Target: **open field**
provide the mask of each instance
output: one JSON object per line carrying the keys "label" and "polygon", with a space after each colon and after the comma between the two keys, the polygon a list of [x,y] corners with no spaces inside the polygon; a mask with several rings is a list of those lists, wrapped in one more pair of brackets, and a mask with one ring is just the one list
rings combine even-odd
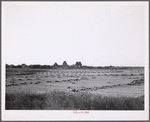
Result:
{"label": "open field", "polygon": [[[137,68],[115,69],[49,69],[45,70],[37,69],[17,69],[6,69],[6,109],[37,109],[64,110],[69,109],[73,110],[77,109],[92,110],[90,109],[107,110],[144,110],[144,68]],[[29,107],[23,106],[26,99],[28,99],[27,104],[33,104]],[[85,102],[85,104],[91,107],[85,107],[81,102]],[[110,105],[108,104],[112,104],[113,107],[105,107]],[[64,107],[68,103],[70,107]],[[96,105],[104,107],[92,107]],[[125,105],[126,101],[128,105]],[[54,93],[56,94],[54,98]],[[87,97],[83,97],[86,95]]]}

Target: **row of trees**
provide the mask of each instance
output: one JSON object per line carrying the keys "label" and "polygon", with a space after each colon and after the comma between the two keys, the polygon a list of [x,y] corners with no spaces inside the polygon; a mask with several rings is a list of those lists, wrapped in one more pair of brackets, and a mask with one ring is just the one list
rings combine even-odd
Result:
{"label": "row of trees", "polygon": [[27,64],[15,65],[11,64],[11,65],[6,64],[6,68],[28,68],[43,69],[59,69],[57,68],[62,69],[77,68],[82,68],[82,63],[80,62],[76,62],[74,66],[74,64],[69,66],[65,60],[62,65],[58,65],[57,63],[54,63],[54,65],[42,65],[38,64],[34,65],[25,65]]}
{"label": "row of trees", "polygon": [[6,64],[6,68],[38,68],[36,69],[41,68],[42,69],[51,68],[51,66],[49,65],[15,65],[11,64],[11,65]]}
{"label": "row of trees", "polygon": [[11,64],[11,65],[6,64],[6,68],[27,68],[42,69],[75,69],[79,68],[86,69],[94,69],[92,68],[97,69],[104,69],[102,68],[106,69],[110,69],[111,68],[112,69],[117,68],[119,67],[109,66],[102,67],[98,66],[100,67],[87,66],[83,66],[81,62],[76,62],[76,63],[72,65],[68,65],[66,61],[64,61],[62,65],[58,65],[57,63],[54,63],[54,65],[42,65],[38,64],[34,65],[25,65],[27,64],[15,65]]}
{"label": "row of trees", "polygon": [[53,63],[55,64],[51,67],[55,69],[60,68],[64,69],[69,68],[82,68],[82,63],[80,62],[76,62],[74,66],[74,64],[72,65],[68,65],[66,61],[64,61],[62,65],[58,65],[57,63]]}

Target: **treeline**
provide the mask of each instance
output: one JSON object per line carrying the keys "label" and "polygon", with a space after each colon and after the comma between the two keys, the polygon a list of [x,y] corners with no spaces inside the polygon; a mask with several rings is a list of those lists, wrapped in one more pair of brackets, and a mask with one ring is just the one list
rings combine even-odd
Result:
{"label": "treeline", "polygon": [[[22,64],[20,65],[6,64],[6,68],[26,68],[41,69],[92,69],[103,68],[105,67],[99,67],[87,66],[83,66],[81,62],[76,62],[76,63],[72,65],[68,65],[66,61],[64,61],[62,65],[57,65],[59,64],[55,63],[52,65],[42,65],[38,64],[30,65]],[[106,66],[105,68],[107,68]]]}
{"label": "treeline", "polygon": [[20,65],[15,65],[11,64],[11,65],[6,64],[6,68],[37,68],[38,69],[39,68],[44,69],[51,68],[51,66],[49,65],[38,65],[40,64],[36,65],[25,65],[27,64],[23,65],[24,64]]}
{"label": "treeline", "polygon": [[83,67],[81,62],[76,62],[76,63],[72,65],[68,65],[66,61],[64,61],[62,65],[58,65],[55,61],[54,65],[42,65],[38,64],[28,65],[24,64],[18,65],[9,64],[11,65],[7,64],[6,63],[6,68],[28,68],[43,69],[63,69],[78,68],[83,68],[84,66]]}
{"label": "treeline", "polygon": [[125,66],[127,67],[121,66],[123,67],[113,66],[105,66],[101,67],[101,66],[96,67],[92,66],[85,66],[85,65],[83,66],[81,62],[76,62],[76,63],[72,65],[68,65],[66,61],[64,61],[62,65],[58,65],[56,62],[52,65],[44,65],[36,64],[30,65],[22,64],[20,65],[6,64],[6,68],[26,68],[41,69],[118,69],[122,70],[125,69],[140,68],[145,68],[143,67],[131,67],[127,66],[129,67]]}

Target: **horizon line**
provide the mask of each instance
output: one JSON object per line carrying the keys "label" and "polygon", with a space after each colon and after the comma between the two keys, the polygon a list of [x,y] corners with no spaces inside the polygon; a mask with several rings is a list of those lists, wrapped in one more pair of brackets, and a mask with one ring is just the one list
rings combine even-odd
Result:
{"label": "horizon line", "polygon": [[[97,66],[91,65],[83,65],[82,63],[82,66],[97,67],[104,67],[108,66],[119,67],[146,67],[144,66],[139,66],[135,65],[137,66],[129,65],[95,65]],[[18,65],[23,65],[21,64],[30,65],[47,65],[52,66],[56,63],[50,64],[41,64],[37,63],[33,64],[28,64],[24,63],[16,64],[10,63],[12,64],[5,63],[5,64],[17,66]],[[56,62],[59,66],[63,65],[64,64],[59,64]],[[72,65],[67,64],[69,66],[74,65],[76,64],[70,64]],[[76,61],[79,62],[81,61]]]}

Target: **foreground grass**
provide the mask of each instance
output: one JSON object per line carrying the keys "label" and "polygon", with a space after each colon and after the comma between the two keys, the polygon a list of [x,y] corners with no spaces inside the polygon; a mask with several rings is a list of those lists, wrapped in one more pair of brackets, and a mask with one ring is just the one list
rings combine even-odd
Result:
{"label": "foreground grass", "polygon": [[85,94],[80,93],[76,95],[65,93],[67,92],[52,91],[54,92],[38,94],[36,93],[27,93],[23,92],[19,93],[6,93],[6,110],[144,110],[144,96],[136,98],[126,97],[104,97],[99,95]]}

